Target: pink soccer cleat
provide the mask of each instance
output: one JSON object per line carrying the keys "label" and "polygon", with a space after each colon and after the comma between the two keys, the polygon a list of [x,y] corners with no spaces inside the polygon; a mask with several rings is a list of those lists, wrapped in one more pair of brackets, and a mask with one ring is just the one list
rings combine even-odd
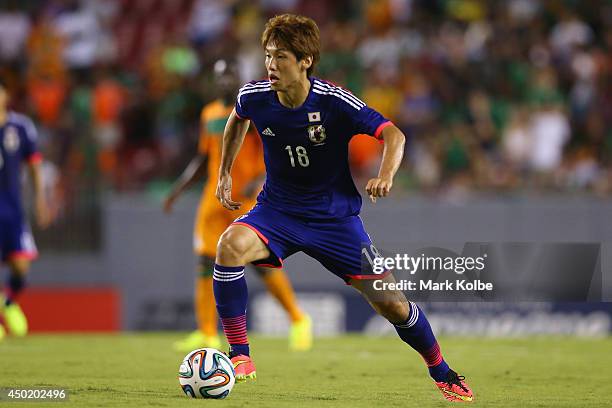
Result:
{"label": "pink soccer cleat", "polygon": [[449,370],[446,381],[440,382],[435,382],[436,385],[440,390],[446,400],[456,402],[473,402],[473,393],[465,381],[465,376],[460,376],[452,370]]}
{"label": "pink soccer cleat", "polygon": [[243,382],[249,379],[256,380],[256,370],[255,366],[253,362],[249,356],[241,355],[237,355],[231,358],[235,373],[235,377],[237,382]]}

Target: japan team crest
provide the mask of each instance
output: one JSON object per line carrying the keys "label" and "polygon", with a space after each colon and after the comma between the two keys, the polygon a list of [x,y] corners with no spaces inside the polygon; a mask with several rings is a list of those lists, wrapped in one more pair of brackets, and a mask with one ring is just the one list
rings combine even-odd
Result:
{"label": "japan team crest", "polygon": [[321,144],[325,141],[326,137],[325,129],[322,125],[318,124],[320,125],[312,125],[308,127],[308,132],[310,141],[316,144]]}
{"label": "japan team crest", "polygon": [[19,147],[20,143],[19,137],[16,129],[12,126],[7,126],[4,137],[4,148],[7,153],[12,153],[16,152]]}

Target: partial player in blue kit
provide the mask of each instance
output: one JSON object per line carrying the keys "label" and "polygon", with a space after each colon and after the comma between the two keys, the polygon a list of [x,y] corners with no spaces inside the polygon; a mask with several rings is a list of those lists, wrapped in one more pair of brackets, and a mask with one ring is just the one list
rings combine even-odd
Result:
{"label": "partial player in blue kit", "polygon": [[361,247],[369,248],[372,243],[358,215],[362,202],[351,176],[348,163],[348,143],[354,134],[369,134],[379,139],[383,129],[393,124],[346,90],[314,77],[309,77],[310,91],[303,104],[296,108],[285,107],[279,100],[270,80],[252,82],[241,88],[238,94],[235,110],[237,118],[252,120],[263,139],[267,178],[256,207],[234,224],[251,228],[262,237],[272,251],[272,259],[261,262],[279,266],[282,259],[300,250],[320,261],[326,268],[346,281],[352,278],[361,279]]}
{"label": "partial player in blue kit", "polygon": [[254,123],[263,141],[267,177],[256,206],[230,226],[219,239],[214,275],[214,289],[218,310],[228,342],[238,381],[256,377],[255,367],[250,355],[246,326],[247,289],[243,266],[248,263],[278,265],[289,255],[301,251],[316,259],[326,268],[360,291],[376,311],[394,325],[400,338],[421,354],[427,365],[431,376],[446,399],[452,401],[472,401],[473,395],[463,378],[450,368],[443,358],[438,344],[425,315],[415,303],[407,301],[401,292],[386,292],[383,298],[377,297],[366,281],[378,278],[392,283],[394,277],[373,274],[372,268],[362,269],[362,250],[376,252],[359,216],[361,199],[350,174],[348,159],[348,143],[353,135],[364,132],[385,142],[379,176],[367,181],[366,190],[372,201],[388,195],[403,156],[405,137],[398,128],[347,90],[311,76],[320,54],[319,31],[315,23],[307,17],[286,14],[269,19],[262,37],[262,45],[265,50],[268,80],[248,83],[239,90],[235,109],[226,124],[217,192],[220,201],[227,209],[237,209],[241,204],[231,199],[231,168],[250,122]]}
{"label": "partial player in blue kit", "polygon": [[[0,313],[10,333],[16,336],[24,336],[28,332],[27,320],[16,300],[25,285],[25,278],[30,266],[30,261],[38,255],[26,218],[21,201],[21,175],[22,163],[27,163],[33,183],[37,221],[42,228],[49,224],[49,216],[43,192],[41,165],[41,156],[36,147],[36,130],[31,120],[25,116],[8,110],[7,107],[9,98],[6,86],[0,80],[0,260],[9,266],[10,271],[4,291],[4,295],[0,295]],[[0,324],[0,340],[5,334],[4,327]]]}

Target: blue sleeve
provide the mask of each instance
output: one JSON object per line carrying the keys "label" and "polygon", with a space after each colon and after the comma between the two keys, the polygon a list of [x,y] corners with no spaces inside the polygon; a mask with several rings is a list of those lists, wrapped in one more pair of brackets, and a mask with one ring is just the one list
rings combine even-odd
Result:
{"label": "blue sleeve", "polygon": [[363,105],[358,109],[348,106],[346,110],[350,119],[353,123],[355,134],[366,134],[374,137],[380,139],[382,130],[385,127],[393,123],[375,110],[366,105]]}
{"label": "blue sleeve", "polygon": [[248,88],[251,83],[249,83],[240,88],[237,97],[235,107],[236,114],[243,119],[251,119],[248,111],[248,102],[247,97],[249,93]]}

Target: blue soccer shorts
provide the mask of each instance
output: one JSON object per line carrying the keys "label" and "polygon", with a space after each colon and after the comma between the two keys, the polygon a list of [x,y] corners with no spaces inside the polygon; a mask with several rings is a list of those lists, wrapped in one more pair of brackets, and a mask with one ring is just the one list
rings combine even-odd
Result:
{"label": "blue soccer shorts", "polygon": [[254,261],[253,265],[268,267],[281,267],[284,259],[293,254],[300,251],[317,260],[327,269],[348,283],[350,279],[380,279],[386,274],[375,274],[372,268],[371,261],[378,253],[365,229],[360,216],[351,216],[341,220],[325,221],[303,219],[291,216],[259,203],[251,211],[235,220],[231,225],[240,225],[251,228],[267,246],[271,253],[270,258]]}
{"label": "blue soccer shorts", "polygon": [[38,256],[38,252],[28,225],[19,217],[0,217],[0,260],[4,262],[16,259],[33,259]]}

